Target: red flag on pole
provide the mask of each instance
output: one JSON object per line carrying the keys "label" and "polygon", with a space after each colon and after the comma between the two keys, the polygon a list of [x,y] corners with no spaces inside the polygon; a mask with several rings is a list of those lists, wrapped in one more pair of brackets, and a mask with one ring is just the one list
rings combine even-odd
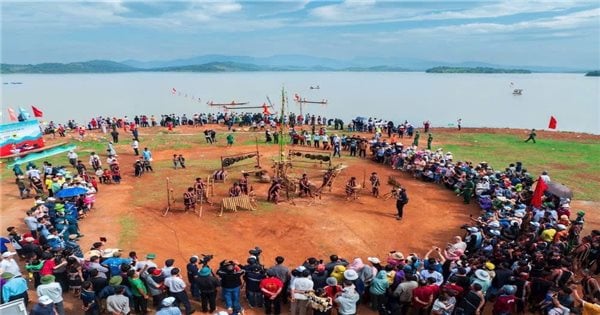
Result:
{"label": "red flag on pole", "polygon": [[18,120],[17,116],[15,112],[12,108],[7,108],[10,121],[16,121]]}
{"label": "red flag on pole", "polygon": [[32,106],[32,112],[33,110],[34,117],[43,117],[43,112],[34,106],[32,104],[31,108]]}
{"label": "red flag on pole", "polygon": [[540,176],[538,179],[536,187],[531,201],[531,205],[537,208],[540,208],[542,204],[542,198],[544,194],[544,193],[548,187],[544,180]]}
{"label": "red flag on pole", "polygon": [[557,121],[555,117],[553,116],[551,116],[549,122],[548,128],[551,129],[556,129],[557,125]]}

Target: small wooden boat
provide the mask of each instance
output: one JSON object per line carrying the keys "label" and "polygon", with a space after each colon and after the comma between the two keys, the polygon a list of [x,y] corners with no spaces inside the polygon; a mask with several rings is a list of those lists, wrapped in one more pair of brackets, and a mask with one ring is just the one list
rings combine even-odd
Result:
{"label": "small wooden boat", "polygon": [[304,99],[300,99],[302,100],[297,100],[298,103],[313,104],[327,104],[327,100],[317,101],[311,101]]}
{"label": "small wooden boat", "polygon": [[206,105],[213,106],[231,106],[246,105],[250,103],[248,102],[237,102],[233,101],[230,103],[214,103],[211,101],[206,103],[208,104]]}

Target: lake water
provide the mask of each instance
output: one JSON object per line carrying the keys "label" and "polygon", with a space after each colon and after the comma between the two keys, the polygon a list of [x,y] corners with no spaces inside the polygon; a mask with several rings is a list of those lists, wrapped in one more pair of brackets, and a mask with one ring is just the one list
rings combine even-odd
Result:
{"label": "lake water", "polygon": [[[30,109],[33,104],[45,112],[44,120],[63,122],[71,118],[83,123],[94,115],[123,115],[177,113],[216,112],[223,109],[207,106],[206,102],[224,103],[233,101],[249,101],[251,105],[260,106],[268,95],[278,109],[281,102],[281,87],[285,86],[290,102],[290,111],[299,113],[299,106],[292,101],[295,93],[308,100],[329,100],[327,105],[308,104],[303,107],[304,113],[343,118],[347,122],[356,116],[377,117],[396,122],[407,120],[419,126],[425,120],[430,120],[433,126],[448,126],[461,117],[465,127],[546,128],[551,114],[557,118],[559,130],[600,134],[600,79],[576,74],[441,74],[407,73],[333,72],[260,72],[256,73],[148,73],[35,75],[25,74],[3,75],[2,82],[20,82],[24,84],[2,84],[2,120],[7,121],[6,107]],[[512,94],[513,87],[523,89],[523,94],[517,97]],[[319,84],[320,89],[308,89]],[[173,87],[179,92],[173,94]]]}

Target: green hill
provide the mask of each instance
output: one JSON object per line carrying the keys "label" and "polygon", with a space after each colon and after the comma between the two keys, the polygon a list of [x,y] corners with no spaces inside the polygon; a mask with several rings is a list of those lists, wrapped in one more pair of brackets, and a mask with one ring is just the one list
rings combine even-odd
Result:
{"label": "green hill", "polygon": [[443,66],[431,68],[426,70],[426,73],[487,73],[509,73],[524,74],[528,74],[532,72],[530,70],[520,69],[503,69],[499,68],[479,67],[448,67]]}
{"label": "green hill", "polygon": [[93,61],[66,63],[67,64],[59,63],[45,63],[33,65],[30,64],[26,65],[2,64],[0,66],[0,73],[6,74],[15,73],[105,73],[128,72],[139,71],[139,69],[116,62],[104,60],[91,60]]}

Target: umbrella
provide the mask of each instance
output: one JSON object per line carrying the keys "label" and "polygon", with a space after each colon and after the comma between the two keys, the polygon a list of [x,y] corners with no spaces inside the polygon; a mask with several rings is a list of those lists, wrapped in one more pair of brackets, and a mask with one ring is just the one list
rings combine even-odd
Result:
{"label": "umbrella", "polygon": [[81,187],[70,187],[72,188],[68,188],[62,189],[56,193],[56,197],[63,198],[68,198],[88,193],[88,189]]}
{"label": "umbrella", "polygon": [[560,198],[572,198],[573,196],[573,192],[567,187],[566,186],[556,182],[551,181],[547,183],[547,189],[546,191]]}

